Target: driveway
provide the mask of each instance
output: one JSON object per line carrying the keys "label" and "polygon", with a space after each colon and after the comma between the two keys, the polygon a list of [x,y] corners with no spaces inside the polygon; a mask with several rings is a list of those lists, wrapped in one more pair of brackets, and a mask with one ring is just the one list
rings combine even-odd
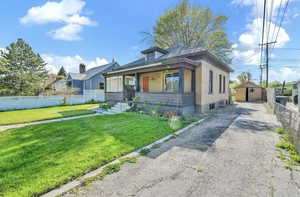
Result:
{"label": "driveway", "polygon": [[145,156],[141,156],[136,164],[124,164],[120,172],[107,176],[103,181],[95,181],[91,185],[66,194],[63,196],[82,196],[86,197],[107,196],[116,196],[171,197],[227,197],[278,196],[291,197],[300,196],[298,187],[300,183],[300,173],[283,168],[284,163],[277,158],[278,153],[275,149],[275,145],[279,139],[277,134],[269,131],[279,126],[274,116],[266,112],[264,104],[242,103],[236,105],[217,110],[205,121],[176,138],[165,143]]}

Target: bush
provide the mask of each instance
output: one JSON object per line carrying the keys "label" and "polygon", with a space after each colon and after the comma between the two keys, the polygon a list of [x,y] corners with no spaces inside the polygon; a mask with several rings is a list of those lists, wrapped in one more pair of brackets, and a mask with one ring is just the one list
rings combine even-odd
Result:
{"label": "bush", "polygon": [[108,111],[111,107],[112,106],[106,103],[103,103],[102,105],[101,103],[99,107],[107,111],[107,109]]}

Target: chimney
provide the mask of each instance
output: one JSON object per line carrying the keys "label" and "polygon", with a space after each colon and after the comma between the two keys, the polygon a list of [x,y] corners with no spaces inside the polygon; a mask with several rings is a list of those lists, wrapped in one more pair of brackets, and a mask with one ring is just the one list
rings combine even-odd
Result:
{"label": "chimney", "polygon": [[86,71],[86,65],[82,63],[79,65],[79,73],[85,73]]}

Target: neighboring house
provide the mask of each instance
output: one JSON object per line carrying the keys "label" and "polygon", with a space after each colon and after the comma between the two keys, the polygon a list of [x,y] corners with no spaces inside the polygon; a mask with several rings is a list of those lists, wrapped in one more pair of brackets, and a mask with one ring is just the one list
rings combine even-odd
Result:
{"label": "neighboring house", "polygon": [[229,99],[229,80],[230,74],[233,70],[226,64],[219,60],[209,52],[201,48],[188,48],[184,47],[172,48],[165,50],[157,47],[153,47],[146,50],[142,51],[143,57],[133,62],[115,69],[105,74],[106,84],[106,90],[105,94],[107,102],[112,103],[121,102],[125,100],[133,100],[142,107],[147,104],[158,107],[164,111],[176,111],[181,114],[187,114],[195,112],[205,112],[218,106],[227,104]]}
{"label": "neighboring house", "polygon": [[86,71],[86,67],[83,63],[79,65],[79,69],[80,73],[69,73],[67,77],[68,85],[70,87],[76,91],[80,94],[102,94],[104,97],[104,93],[105,81],[103,75],[104,71],[105,72],[111,71],[114,67],[115,68],[119,67],[119,64],[113,60],[111,63],[92,68]]}
{"label": "neighboring house", "polygon": [[261,87],[252,82],[246,82],[234,88],[235,90],[235,101],[246,102],[261,101],[263,98],[264,92],[264,88]]}

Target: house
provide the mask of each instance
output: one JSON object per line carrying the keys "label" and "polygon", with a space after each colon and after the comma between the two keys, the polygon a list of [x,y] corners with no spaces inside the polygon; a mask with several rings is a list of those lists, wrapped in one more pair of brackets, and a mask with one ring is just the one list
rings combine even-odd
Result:
{"label": "house", "polygon": [[92,94],[103,94],[104,97],[104,90],[105,84],[104,86],[105,81],[103,75],[104,71],[105,72],[111,71],[114,67],[115,68],[119,67],[119,64],[113,60],[111,63],[92,68],[86,71],[86,67],[84,64],[80,64],[79,67],[79,73],[69,73],[67,77],[68,86],[72,88],[73,90],[79,94],[89,95]]}
{"label": "house", "polygon": [[234,88],[235,90],[235,99],[236,101],[245,102],[261,101],[263,98],[264,93],[265,89],[260,86],[259,86],[252,82],[249,81],[244,83]]}
{"label": "house", "polygon": [[228,65],[216,58],[213,54],[202,48],[196,48],[178,47],[165,50],[157,47],[152,47],[141,52],[142,56],[140,59],[120,67],[116,68],[109,72],[105,73],[106,86],[105,93],[106,101],[112,104],[126,100],[134,100],[138,106],[143,106],[146,104],[154,107],[156,106],[165,111],[175,111],[181,114],[187,114],[197,112],[204,112],[219,106],[227,104],[229,99],[229,82],[230,72],[234,72]]}

